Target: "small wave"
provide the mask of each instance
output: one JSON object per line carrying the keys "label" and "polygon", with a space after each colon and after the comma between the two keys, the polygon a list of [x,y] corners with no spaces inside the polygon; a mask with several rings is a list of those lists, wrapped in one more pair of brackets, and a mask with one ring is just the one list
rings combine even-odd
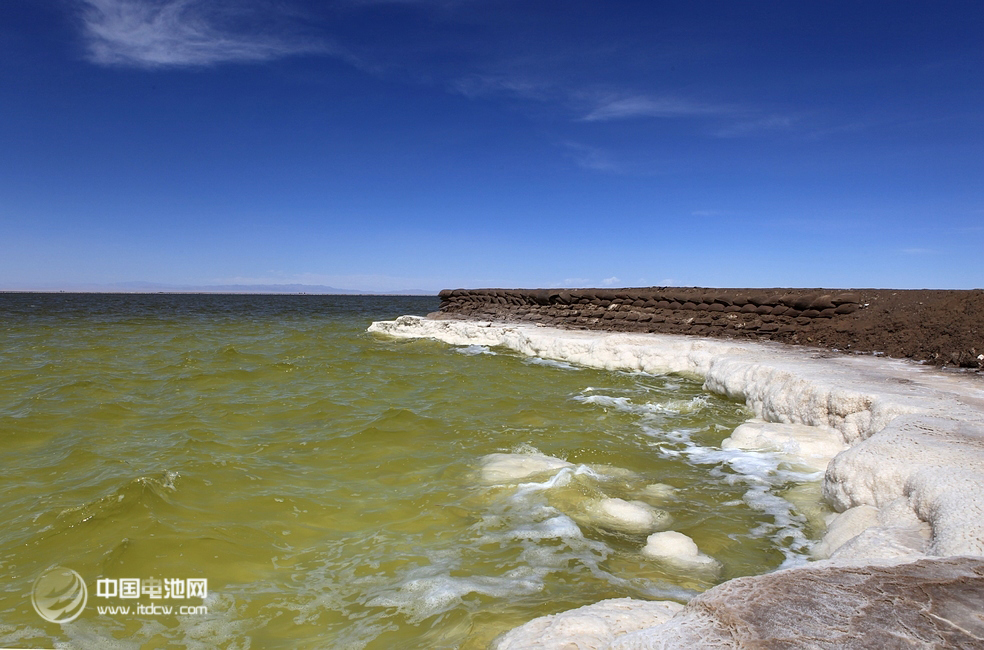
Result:
{"label": "small wave", "polygon": [[483,354],[496,355],[496,353],[486,346],[480,345],[470,345],[462,347],[456,348],[455,351],[461,354],[472,356]]}
{"label": "small wave", "polygon": [[586,395],[574,395],[573,400],[587,404],[594,404],[606,408],[610,408],[623,412],[644,416],[672,414],[687,414],[697,412],[709,405],[708,397],[704,395],[699,395],[689,399],[673,399],[662,402],[651,402],[637,403],[633,402],[627,397],[616,397],[598,394]]}
{"label": "small wave", "polygon": [[697,444],[691,439],[689,431],[679,430],[668,433],[651,431],[651,435],[663,438],[666,442],[653,443],[664,457],[685,457],[696,465],[713,465],[708,474],[730,485],[742,485],[745,489],[742,500],[750,507],[771,517],[772,523],[763,523],[749,531],[751,537],[770,537],[785,557],[782,568],[793,566],[807,562],[813,543],[805,534],[810,523],[807,517],[799,511],[796,505],[777,494],[793,485],[819,482],[823,477],[823,472],[798,471],[790,466],[788,459],[778,452],[715,448]]}
{"label": "small wave", "polygon": [[56,519],[63,526],[72,527],[93,520],[98,520],[118,517],[137,508],[141,504],[146,505],[153,501],[169,503],[171,499],[170,493],[176,492],[175,480],[180,476],[177,472],[168,470],[154,476],[144,476],[136,478],[102,497],[81,505],[64,509],[57,514]]}
{"label": "small wave", "polygon": [[465,596],[472,594],[489,596],[495,598],[504,598],[528,595],[541,591],[544,586],[543,578],[546,574],[545,570],[522,565],[497,576],[476,576],[460,577],[451,575],[452,566],[433,564],[409,570],[398,587],[383,590],[371,597],[366,604],[371,607],[396,608],[411,624],[415,624],[462,604]]}
{"label": "small wave", "polygon": [[[624,469],[582,465],[561,467],[539,480],[520,483],[505,491],[497,490],[485,493],[488,500],[480,521],[471,527],[477,537],[468,546],[476,549],[519,547],[518,566],[528,566],[544,583],[549,574],[558,572],[572,576],[584,573],[620,589],[652,598],[690,598],[694,593],[668,584],[661,578],[652,579],[620,571],[614,573],[606,563],[620,555],[604,541],[586,536],[584,530],[603,529],[607,537],[628,541],[631,537],[617,531],[624,522],[619,518],[613,531],[610,521],[594,512],[598,505],[621,505],[657,517],[662,513],[641,502],[628,502],[612,497],[611,489],[628,492],[633,486],[624,482]],[[622,480],[616,485],[612,484],[613,475]]]}
{"label": "small wave", "polygon": [[537,365],[550,367],[569,370],[581,370],[578,367],[566,362],[549,359],[546,359],[538,357],[528,357],[524,359],[524,363],[531,365]]}

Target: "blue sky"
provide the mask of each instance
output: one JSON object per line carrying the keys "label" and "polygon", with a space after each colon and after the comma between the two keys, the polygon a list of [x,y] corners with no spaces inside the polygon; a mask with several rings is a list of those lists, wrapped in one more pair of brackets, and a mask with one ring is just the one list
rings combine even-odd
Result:
{"label": "blue sky", "polygon": [[2,0],[0,18],[0,288],[51,288],[139,281],[179,285],[299,283],[374,290],[491,286],[780,286],[973,288],[984,284],[984,3],[974,2],[552,2],[492,0]]}

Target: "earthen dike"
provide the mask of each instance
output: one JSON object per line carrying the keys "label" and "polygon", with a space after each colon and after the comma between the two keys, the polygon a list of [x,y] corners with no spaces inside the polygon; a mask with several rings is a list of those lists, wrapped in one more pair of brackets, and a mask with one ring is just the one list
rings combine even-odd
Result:
{"label": "earthen dike", "polygon": [[945,366],[984,369],[984,290],[925,290],[728,289],[655,287],[615,289],[461,289],[440,291],[441,307],[432,317],[539,323],[547,326],[574,329],[681,334],[712,337],[766,340],[860,353],[878,353]]}

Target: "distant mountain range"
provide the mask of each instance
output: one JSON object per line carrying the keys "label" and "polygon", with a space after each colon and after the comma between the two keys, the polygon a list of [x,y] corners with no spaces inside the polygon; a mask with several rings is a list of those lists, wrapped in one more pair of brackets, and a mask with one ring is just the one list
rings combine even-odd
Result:
{"label": "distant mountain range", "polygon": [[78,292],[113,293],[246,293],[271,294],[374,295],[437,295],[438,290],[419,290],[415,289],[386,291],[372,291],[343,289],[322,285],[286,284],[266,284],[249,285],[241,284],[219,285],[172,285],[138,281],[106,284],[48,285],[26,286],[22,288],[9,287],[3,290],[12,291],[55,291]]}

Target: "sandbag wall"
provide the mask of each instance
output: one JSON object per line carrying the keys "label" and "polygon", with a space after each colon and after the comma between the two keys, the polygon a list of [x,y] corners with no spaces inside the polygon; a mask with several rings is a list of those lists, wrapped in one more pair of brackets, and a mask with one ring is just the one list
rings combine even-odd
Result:
{"label": "sandbag wall", "polygon": [[723,335],[727,333],[743,337],[778,338],[807,329],[814,319],[836,319],[853,313],[861,307],[859,294],[849,292],[826,293],[818,291],[676,288],[639,288],[635,289],[576,289],[572,290],[472,289],[445,290],[440,293],[442,317],[452,317],[541,323],[545,325],[582,329],[602,329],[619,331],[678,333],[701,335]]}

